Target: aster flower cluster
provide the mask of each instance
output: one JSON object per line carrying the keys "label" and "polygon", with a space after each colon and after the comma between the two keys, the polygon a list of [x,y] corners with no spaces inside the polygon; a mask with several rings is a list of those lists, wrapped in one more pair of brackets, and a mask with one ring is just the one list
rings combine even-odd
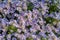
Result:
{"label": "aster flower cluster", "polygon": [[0,0],[0,40],[60,40],[60,0]]}

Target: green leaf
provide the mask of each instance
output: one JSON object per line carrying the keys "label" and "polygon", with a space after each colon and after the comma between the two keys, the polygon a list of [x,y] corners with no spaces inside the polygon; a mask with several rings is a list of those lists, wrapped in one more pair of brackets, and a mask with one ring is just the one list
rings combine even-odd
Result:
{"label": "green leaf", "polygon": [[19,38],[13,35],[11,36],[11,40],[13,40],[13,38],[16,38],[16,40],[19,40]]}
{"label": "green leaf", "polygon": [[38,30],[37,29],[36,34],[39,34],[40,30]]}
{"label": "green leaf", "polygon": [[31,37],[27,37],[26,40],[33,40],[33,38]]}
{"label": "green leaf", "polygon": [[26,18],[28,18],[27,14],[25,17]]}
{"label": "green leaf", "polygon": [[4,18],[4,13],[0,12],[0,17],[3,18]]}
{"label": "green leaf", "polygon": [[41,40],[48,40],[48,38],[45,38],[41,37]]}
{"label": "green leaf", "polygon": [[27,10],[33,11],[31,10],[35,7],[34,6],[32,2],[28,2],[30,3],[27,3]]}
{"label": "green leaf", "polygon": [[15,26],[11,25],[7,27],[7,30],[10,30],[8,32],[9,34],[17,31],[17,28]]}
{"label": "green leaf", "polygon": [[59,34],[53,30],[52,30],[54,34],[58,36],[59,38],[60,36],[60,34]]}
{"label": "green leaf", "polygon": [[49,14],[53,12],[58,12],[59,10],[57,6],[57,4],[52,4],[50,5],[49,3],[48,7],[49,5],[49,11],[48,9],[49,13],[48,11]]}
{"label": "green leaf", "polygon": [[45,33],[48,37],[48,34],[51,34],[47,32]]}
{"label": "green leaf", "polygon": [[24,34],[24,31],[21,31],[20,34]]}
{"label": "green leaf", "polygon": [[47,23],[52,24],[54,23],[52,22],[56,22],[60,21],[56,19],[51,17],[46,17],[48,18],[45,18],[46,23],[49,24]]}
{"label": "green leaf", "polygon": [[28,29],[29,29],[33,26],[29,25],[25,27],[27,28]]}

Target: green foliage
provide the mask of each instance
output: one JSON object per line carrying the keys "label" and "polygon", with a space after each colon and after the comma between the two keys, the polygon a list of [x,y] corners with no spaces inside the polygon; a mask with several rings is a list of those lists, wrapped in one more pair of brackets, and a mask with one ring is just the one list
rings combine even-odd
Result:
{"label": "green foliage", "polygon": [[60,21],[56,19],[51,17],[46,17],[48,18],[45,18],[46,23],[53,24],[53,22],[57,22]]}
{"label": "green foliage", "polygon": [[4,18],[4,13],[0,12],[0,17],[3,18]]}
{"label": "green foliage", "polygon": [[27,28],[28,29],[29,29],[33,26],[29,25],[25,27]]}
{"label": "green foliage", "polygon": [[21,31],[20,34],[24,34],[24,31]]}
{"label": "green foliage", "polygon": [[[57,6],[59,5],[59,0],[51,0],[51,3],[47,3],[49,4],[47,5],[49,8],[48,12],[49,10],[48,14],[49,12],[49,14],[53,12],[59,12],[60,10]],[[55,3],[55,1],[56,1],[56,2]]]}
{"label": "green foliage", "polygon": [[45,38],[41,37],[41,40],[48,40],[48,38]]}
{"label": "green foliage", "polygon": [[57,35],[57,33],[53,30],[52,30],[55,35]]}
{"label": "green foliage", "polygon": [[8,37],[4,36],[4,40],[7,40],[7,38]]}
{"label": "green foliage", "polygon": [[13,38],[16,38],[16,40],[19,40],[19,38],[13,35],[11,36],[11,40],[13,40]]}
{"label": "green foliage", "polygon": [[58,37],[60,37],[60,34],[59,34],[53,30],[51,31]]}
{"label": "green foliage", "polygon": [[31,37],[27,37],[26,40],[33,40],[33,38]]}
{"label": "green foliage", "polygon": [[14,14],[15,13],[19,14],[19,11],[18,10],[15,10]]}
{"label": "green foliage", "polygon": [[33,11],[31,10],[35,7],[34,6],[32,2],[28,2],[30,3],[27,3],[27,10]]}
{"label": "green foliage", "polygon": [[9,34],[17,31],[17,28],[15,26],[11,25],[7,27],[8,33]]}
{"label": "green foliage", "polygon": [[2,2],[5,0],[0,0]]}
{"label": "green foliage", "polygon": [[24,16],[27,18],[29,16]]}
{"label": "green foliage", "polygon": [[0,30],[0,34],[2,34],[3,30]]}
{"label": "green foliage", "polygon": [[48,34],[51,34],[47,32],[45,33],[48,37]]}
{"label": "green foliage", "polygon": [[40,11],[38,12],[42,12],[42,8],[41,9],[40,7],[36,9]]}
{"label": "green foliage", "polygon": [[39,34],[40,30],[38,30],[37,29],[36,34]]}
{"label": "green foliage", "polygon": [[49,6],[49,14],[53,12],[55,12],[59,11],[58,6],[57,8],[57,4],[52,4],[50,5]]}

